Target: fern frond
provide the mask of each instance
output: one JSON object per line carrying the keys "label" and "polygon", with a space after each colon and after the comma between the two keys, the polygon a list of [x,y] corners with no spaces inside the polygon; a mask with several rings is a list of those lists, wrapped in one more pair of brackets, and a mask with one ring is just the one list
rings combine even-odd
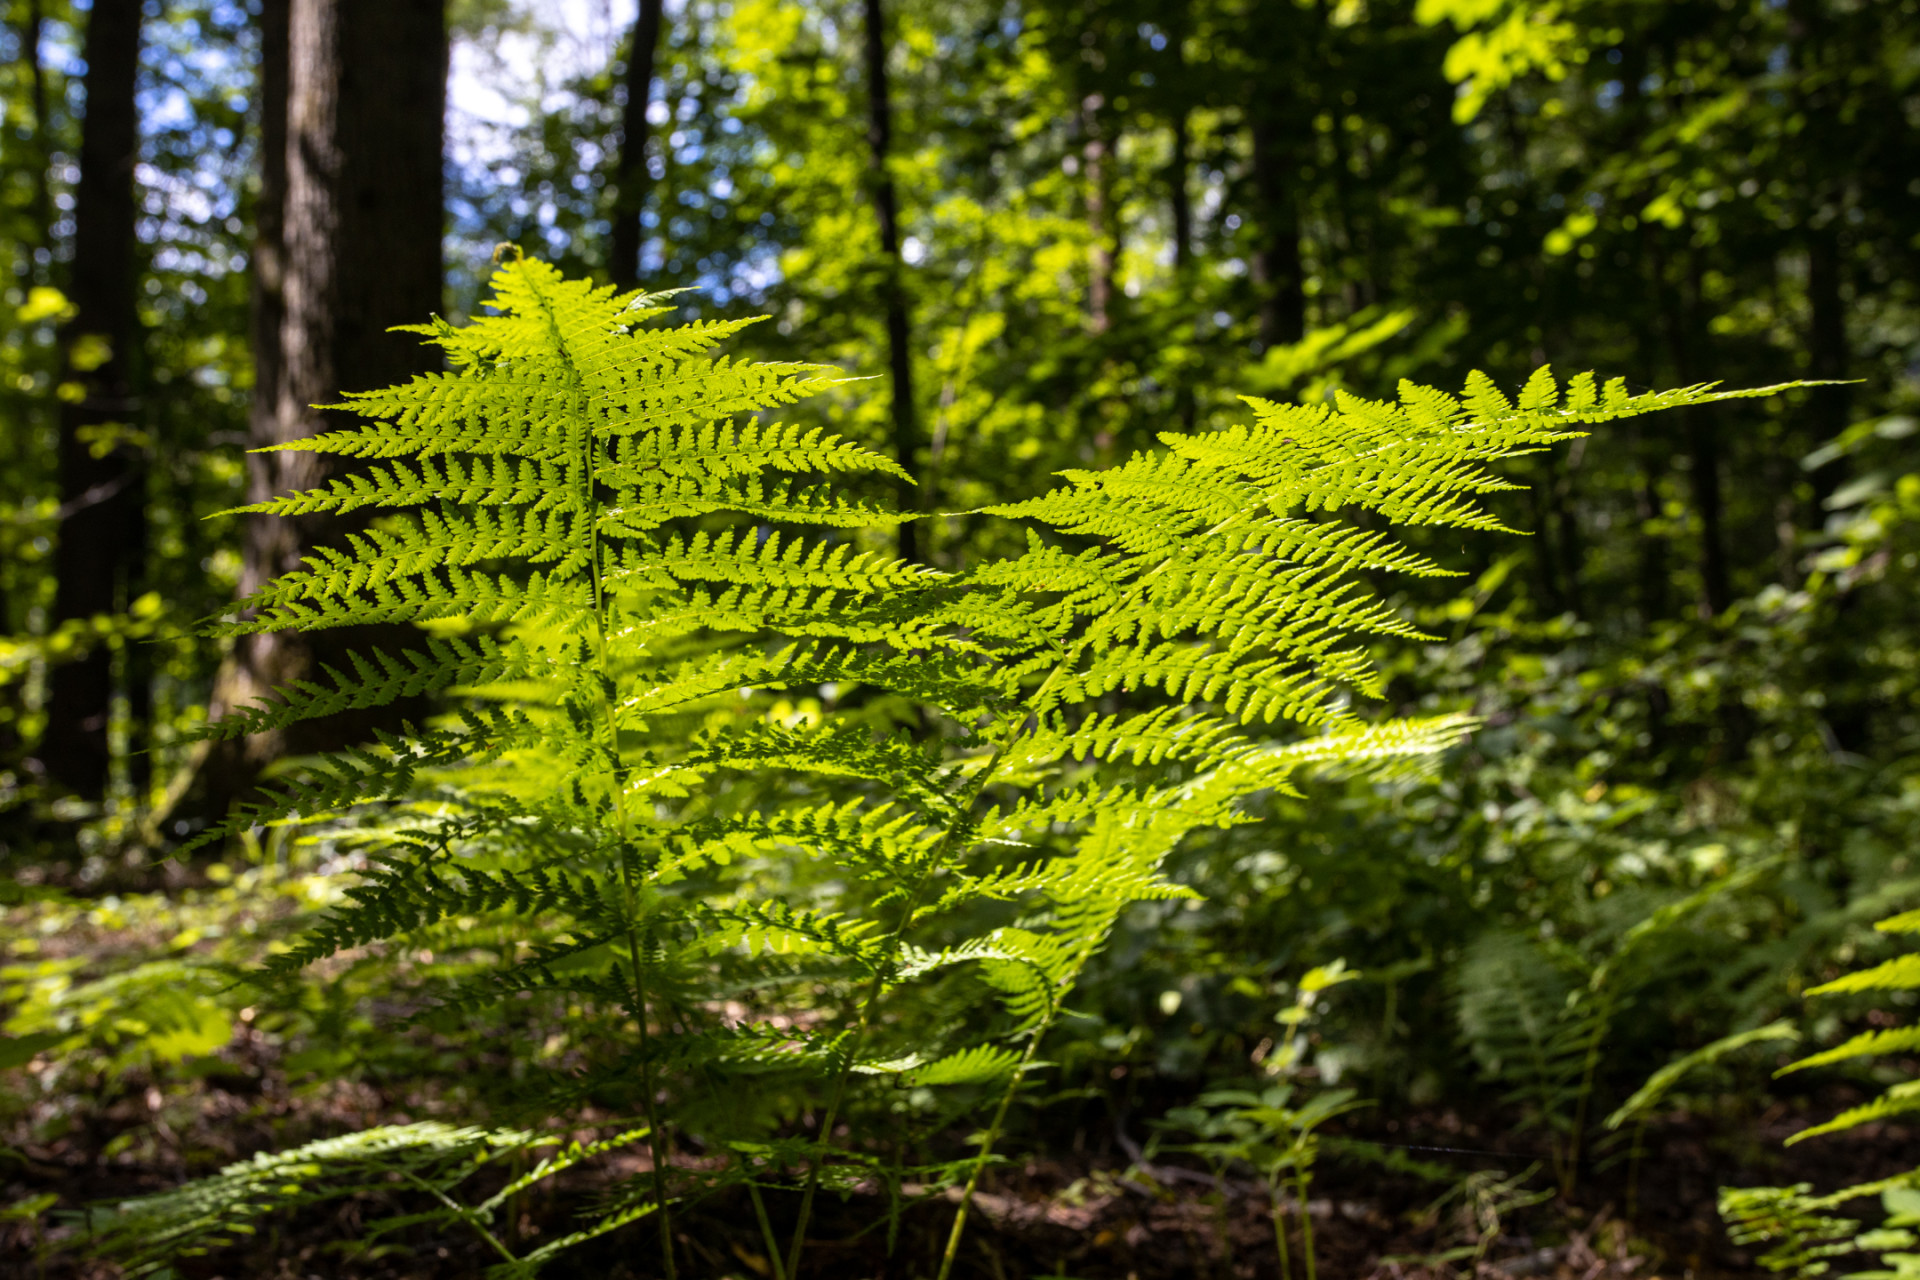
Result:
{"label": "fern frond", "polygon": [[[132,1260],[136,1274],[153,1274],[164,1257],[198,1254],[255,1231],[254,1222],[270,1213],[356,1194],[390,1191],[402,1179],[439,1191],[450,1189],[481,1165],[538,1141],[531,1133],[425,1123],[387,1126],[319,1141],[227,1166],[217,1175],[168,1192],[120,1203],[109,1215],[91,1222],[101,1246]],[[444,1211],[423,1216],[444,1221],[459,1215]]]}
{"label": "fern frond", "polygon": [[1808,1127],[1787,1138],[1784,1145],[1791,1145],[1818,1136],[1854,1128],[1858,1126],[1920,1111],[1920,1080],[1910,1080],[1892,1086],[1878,1097],[1864,1104],[1846,1109],[1826,1122]]}
{"label": "fern frond", "polygon": [[1920,1049],[1920,1025],[1859,1033],[1835,1047],[1798,1060],[1781,1069],[1780,1074],[1862,1057],[1898,1053],[1910,1053]]}
{"label": "fern frond", "polygon": [[1876,991],[1904,990],[1920,987],[1920,953],[1908,953],[1864,970],[1854,972],[1807,990],[1806,995],[1843,994]]}
{"label": "fern frond", "polygon": [[[197,730],[196,738],[224,740],[281,728],[294,723],[351,710],[366,709],[463,685],[485,684],[524,678],[546,671],[552,664],[515,641],[504,645],[482,635],[474,640],[429,638],[424,650],[380,651],[347,654],[351,675],[322,666],[327,682],[301,681],[277,688],[277,700],[245,705]],[[484,718],[494,750],[517,739],[528,726],[523,716],[515,721],[510,713],[489,711]]]}

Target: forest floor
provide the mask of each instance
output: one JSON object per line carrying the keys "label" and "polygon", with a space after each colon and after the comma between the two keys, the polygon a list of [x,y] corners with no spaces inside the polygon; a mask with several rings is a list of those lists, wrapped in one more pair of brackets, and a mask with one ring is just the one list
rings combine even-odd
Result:
{"label": "forest floor", "polygon": [[[1810,1182],[1823,1189],[1920,1165],[1920,1133],[1886,1127],[1852,1142],[1779,1146],[1808,1117],[1781,1109],[1733,1125],[1673,1114],[1646,1129],[1639,1161],[1606,1160],[1571,1197],[1543,1196],[1551,1184],[1531,1152],[1541,1138],[1436,1112],[1375,1122],[1364,1136],[1449,1164],[1457,1179],[1448,1187],[1333,1159],[1324,1160],[1308,1205],[1318,1276],[1333,1280],[1721,1280],[1766,1274],[1728,1242],[1714,1206],[1719,1186]],[[51,1213],[0,1221],[0,1276],[106,1280],[122,1273],[85,1255],[84,1231],[61,1211],[165,1188],[249,1153],[335,1133],[426,1117],[360,1083],[296,1094],[248,1044],[244,1029],[216,1072],[168,1092],[136,1085],[108,1099],[79,1101],[56,1126],[30,1108],[0,1138],[0,1206],[57,1195]],[[1030,1159],[995,1169],[982,1192],[955,1273],[956,1280],[1080,1277],[1086,1280],[1305,1280],[1299,1230],[1292,1231],[1290,1273],[1281,1272],[1264,1184],[1169,1163],[1088,1154]],[[483,1275],[493,1257],[473,1238],[399,1234],[372,1248],[354,1242],[359,1224],[406,1207],[365,1196],[264,1223],[257,1236],[178,1268],[181,1280],[460,1280]],[[901,1212],[889,1242],[887,1199],[876,1189],[822,1198],[808,1276],[906,1280],[933,1275],[958,1192],[924,1197]],[[760,1280],[772,1274],[750,1206],[720,1197],[687,1208],[674,1218],[687,1280]],[[603,1165],[524,1204],[504,1228],[524,1246],[565,1231],[605,1177],[645,1167],[637,1154],[624,1167]],[[548,1276],[645,1277],[657,1274],[657,1241],[644,1222],[567,1255],[545,1272]]]}
{"label": "forest floor", "polygon": [[[1444,1178],[1426,1181],[1326,1151],[1307,1205],[1318,1277],[1334,1280],[1742,1280],[1767,1274],[1729,1240],[1715,1208],[1719,1187],[1808,1183],[1823,1191],[1920,1167],[1920,1130],[1885,1126],[1784,1148],[1785,1137],[1861,1098],[1835,1088],[1757,1113],[1736,1094],[1715,1117],[1675,1113],[1653,1117],[1637,1141],[1601,1144],[1570,1195],[1555,1195],[1540,1130],[1516,1130],[1508,1118],[1431,1108],[1389,1115],[1373,1109],[1345,1118],[1345,1137],[1373,1143],[1405,1165],[1443,1166]],[[0,1278],[111,1280],[119,1270],[89,1257],[77,1210],[169,1188],[253,1154],[385,1124],[464,1119],[429,1087],[350,1080],[295,1087],[276,1039],[242,1021],[227,1047],[160,1082],[127,1075],[93,1093],[75,1092],[84,1074],[44,1061],[0,1074]],[[956,1280],[1177,1280],[1307,1280],[1297,1205],[1289,1204],[1291,1270],[1282,1272],[1265,1185],[1245,1175],[1217,1178],[1184,1157],[1145,1155],[1096,1102],[1078,1127],[1048,1110],[1034,1132],[1015,1134],[1008,1149],[1042,1151],[989,1171],[954,1274]],[[483,1275],[493,1258],[476,1238],[414,1230],[363,1243],[362,1224],[419,1205],[370,1195],[263,1221],[257,1235],[177,1269],[182,1280],[462,1280]],[[810,1238],[808,1279],[913,1280],[934,1274],[958,1190],[910,1198],[889,1225],[889,1199],[876,1187],[822,1199]],[[722,1195],[675,1212],[675,1234],[686,1280],[765,1280],[772,1272],[751,1205]],[[524,1250],[572,1230],[607,1180],[640,1172],[646,1158],[632,1147],[529,1192],[501,1228]],[[644,1221],[565,1255],[544,1275],[639,1278],[657,1275],[658,1238]],[[48,939],[42,958],[134,945],[140,931],[75,925]],[[470,1040],[436,1046],[456,1059],[484,1048]],[[792,1208],[768,1197],[776,1228]]]}

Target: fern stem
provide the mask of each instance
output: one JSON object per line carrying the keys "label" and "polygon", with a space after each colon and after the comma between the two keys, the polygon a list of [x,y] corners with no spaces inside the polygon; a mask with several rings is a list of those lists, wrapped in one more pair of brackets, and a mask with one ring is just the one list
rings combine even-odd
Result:
{"label": "fern stem", "polygon": [[[914,885],[863,1000],[861,1016],[841,1065],[821,1129],[823,1143],[832,1142],[832,1127],[891,969],[928,881],[946,861],[958,832],[1012,746],[1038,728],[1056,680],[1076,666],[1092,640],[1087,634],[1067,648],[1049,636],[1048,641],[1061,656],[1034,693],[1022,723],[997,746],[970,783],[963,800],[955,805],[956,820],[949,824]],[[956,1253],[974,1188],[1024,1071],[1054,1015],[1050,1011],[1047,1021],[1037,1028],[997,1112],[988,1140],[971,1174],[940,1271],[940,1280],[945,1280]],[[809,1174],[788,1255],[787,1277],[797,1280],[805,1230],[819,1181],[820,1163],[816,1160]],[[1116,607],[1120,609],[1137,597],[1168,566],[1165,560],[1135,580]],[[1202,537],[1213,537],[1244,517],[1238,511],[1219,522]]]}
{"label": "fern stem", "polygon": [[[598,466],[599,452],[590,419],[579,411],[582,439],[580,503],[588,538],[588,564],[593,594],[596,656],[600,677],[598,684],[607,738],[606,747],[613,778],[612,799],[618,837],[624,932],[633,987],[630,1011],[636,1020],[641,1072],[643,1115],[647,1124],[655,1196],[659,1217],[664,1280],[676,1280],[671,1216],[666,1187],[667,1161],[665,1137],[658,1119],[645,979],[639,935],[636,930],[637,894],[633,879],[631,829],[624,791],[625,778],[619,749],[616,688],[608,641],[611,605],[603,578],[599,529]],[[581,395],[580,378],[551,308],[543,305],[545,318],[576,395]]]}
{"label": "fern stem", "polygon": [[1026,1071],[1036,1052],[1042,1037],[1051,1026],[1052,1017],[1050,1013],[1045,1022],[1035,1028],[1020,1061],[1014,1069],[1011,1081],[1002,1096],[977,1155],[953,1223],[936,1280],[947,1280],[956,1260],[965,1225],[980,1179]]}
{"label": "fern stem", "polygon": [[1317,1280],[1313,1242],[1313,1230],[1308,1198],[1310,1175],[1303,1172],[1296,1178],[1296,1192],[1301,1229],[1305,1280]]}
{"label": "fern stem", "polygon": [[1610,1026],[1614,1003],[1610,996],[1602,998],[1589,1036],[1568,1146],[1567,1161],[1560,1180],[1562,1196],[1570,1199],[1576,1188],[1580,1162],[1583,1152],[1583,1138],[1604,1037]]}
{"label": "fern stem", "polygon": [[764,1203],[758,1184],[749,1177],[747,1185],[751,1201],[765,1246],[768,1250],[768,1259],[772,1272],[772,1280],[785,1280],[787,1272],[783,1264],[776,1236]]}
{"label": "fern stem", "polygon": [[1269,1181],[1271,1219],[1277,1249],[1282,1280],[1291,1280],[1290,1252],[1287,1238],[1284,1205],[1283,1180],[1274,1175]]}
{"label": "fern stem", "polygon": [[[842,1059],[821,1127],[822,1143],[831,1146],[833,1129],[861,1048],[870,1029],[885,984],[926,887],[951,850],[953,840],[962,823],[956,818],[943,833],[942,839],[921,869],[896,925],[886,940],[884,957],[879,961],[862,1000],[860,1017]],[[817,1158],[810,1169],[789,1249],[785,1273],[796,1280],[811,1208],[818,1187],[821,1165]],[[1014,738],[1000,744],[973,780],[963,801],[954,808],[959,818],[970,812]]]}
{"label": "fern stem", "polygon": [[[863,997],[860,1017],[842,1060],[821,1128],[822,1142],[831,1145],[833,1125],[842,1104],[858,1054],[869,1031],[889,974],[928,882],[946,859],[962,822],[957,819],[950,823],[914,884],[894,930],[886,939],[886,950]],[[798,1278],[804,1234],[819,1181],[820,1163],[817,1159],[810,1170],[791,1242],[786,1269],[788,1277]],[[1013,741],[1018,739],[1018,733],[998,746],[971,783],[964,801],[954,808],[959,818],[970,812]],[[1053,680],[1051,673],[1041,689]]]}
{"label": "fern stem", "polygon": [[519,1263],[520,1259],[514,1254],[489,1230],[474,1212],[448,1196],[439,1188],[432,1185],[408,1170],[402,1169],[401,1174],[408,1181],[432,1195],[478,1234],[509,1263]]}

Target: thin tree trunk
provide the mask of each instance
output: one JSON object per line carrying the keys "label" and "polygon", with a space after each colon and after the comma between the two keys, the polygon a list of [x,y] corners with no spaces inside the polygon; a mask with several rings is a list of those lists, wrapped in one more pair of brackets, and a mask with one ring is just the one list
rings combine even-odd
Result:
{"label": "thin tree trunk", "polygon": [[1269,103],[1256,107],[1251,121],[1253,178],[1260,207],[1255,220],[1259,241],[1252,261],[1252,274],[1259,291],[1259,336],[1264,347],[1296,343],[1305,336],[1305,315],[1299,211],[1294,185],[1296,174],[1290,147],[1284,141],[1285,130]]}
{"label": "thin tree trunk", "polygon": [[[1715,406],[1695,406],[1678,411],[1681,421],[1695,516],[1700,525],[1698,555],[1701,589],[1698,610],[1704,616],[1716,616],[1732,601],[1723,524],[1720,447]],[[1650,242],[1656,295],[1665,329],[1666,343],[1676,383],[1689,385],[1700,380],[1699,370],[1703,354],[1699,349],[1699,255],[1690,253],[1681,269],[1677,298],[1665,297],[1672,284],[1658,234]]]}
{"label": "thin tree trunk", "polygon": [[[1730,605],[1732,598],[1724,518],[1722,483],[1722,461],[1717,406],[1699,405],[1685,410],[1690,458],[1690,479],[1700,525],[1700,561],[1703,613],[1715,617]],[[1701,316],[1700,265],[1697,253],[1689,253],[1687,269],[1688,277],[1677,325],[1675,356],[1683,385],[1698,381],[1699,364],[1706,359],[1705,339]]]}
{"label": "thin tree trunk", "polygon": [[[303,438],[352,420],[310,405],[338,401],[339,393],[401,382],[435,364],[414,337],[385,332],[392,325],[421,321],[441,307],[443,220],[441,174],[447,45],[444,8],[437,2],[395,4],[384,0],[269,0],[262,29],[267,48],[262,80],[284,74],[284,112],[263,111],[263,143],[281,132],[283,165],[264,164],[255,266],[254,329],[260,378],[249,426],[256,447]],[[342,669],[347,650],[402,646],[409,637],[389,628],[344,628],[307,635],[257,635],[240,644],[214,701],[215,715],[328,665]],[[337,748],[425,709],[417,704],[343,715],[250,739],[205,773],[213,811],[248,789],[259,769],[279,755]],[[251,588],[295,567],[305,549],[351,532],[353,521],[317,517],[291,521],[255,516],[247,529],[242,587]],[[262,454],[248,481],[255,497],[313,487],[344,470],[309,452]]]}
{"label": "thin tree trunk", "polygon": [[[1190,112],[1183,105],[1174,117],[1172,154],[1167,177],[1171,211],[1175,275],[1183,306],[1187,304],[1193,276],[1192,262],[1193,216],[1189,186],[1190,154]],[[1175,410],[1184,431],[1194,431],[1197,418],[1197,398],[1189,375],[1181,373],[1174,389]]]}
{"label": "thin tree trunk", "polygon": [[[919,457],[921,443],[912,384],[911,328],[899,239],[897,197],[889,165],[892,126],[887,63],[888,46],[882,0],[864,0],[865,46],[869,114],[868,129],[870,179],[883,256],[883,299],[892,389],[893,449],[897,462],[916,482],[922,474]],[[898,529],[899,554],[910,561],[919,558],[915,525],[904,522]],[[898,500],[902,511],[918,506],[918,484],[902,480]]]}
{"label": "thin tree trunk", "polygon": [[1082,102],[1081,122],[1085,138],[1083,150],[1089,244],[1088,252],[1089,272],[1088,315],[1090,328],[1096,333],[1105,333],[1110,325],[1115,283],[1115,252],[1111,223],[1111,168],[1101,114],[1104,100],[1098,93],[1088,95]]}
{"label": "thin tree trunk", "polygon": [[1172,143],[1167,179],[1176,274],[1183,277],[1191,269],[1193,242],[1193,210],[1190,188],[1192,113],[1191,104],[1193,96],[1185,54],[1185,41],[1189,28],[1188,1],[1181,0],[1168,10],[1167,37],[1174,70],[1163,82],[1176,104],[1170,115]]}
{"label": "thin tree trunk", "polygon": [[610,276],[622,288],[632,288],[639,282],[641,249],[644,238],[642,215],[651,183],[646,153],[649,136],[648,111],[663,17],[663,0],[641,0],[632,31],[628,55],[626,97],[622,114],[622,130],[610,246]]}
{"label": "thin tree trunk", "polygon": [[[1841,256],[1836,228],[1829,226],[1811,233],[1808,243],[1808,299],[1811,316],[1808,337],[1809,373],[1813,379],[1845,379],[1850,361],[1844,304]],[[1807,403],[1808,443],[1816,447],[1843,433],[1850,424],[1852,409],[1852,387],[1841,385],[1812,389]],[[1844,459],[1837,459],[1812,474],[1814,497],[1811,518],[1816,528],[1824,519],[1824,502],[1838,488],[1845,473]]]}
{"label": "thin tree trunk", "polygon": [[1547,470],[1553,484],[1552,503],[1555,518],[1558,548],[1567,609],[1577,617],[1586,616],[1583,587],[1586,561],[1585,546],[1580,525],[1576,477],[1586,441],[1576,441],[1564,458],[1555,453],[1545,454]]}
{"label": "thin tree trunk", "polygon": [[[95,0],[88,22],[80,179],[75,193],[73,258],[68,293],[76,313],[63,330],[63,382],[80,386],[81,397],[62,404],[58,451],[61,509],[54,563],[56,587],[52,619],[54,625],[124,610],[144,557],[144,469],[136,449],[100,434],[129,421],[138,409],[132,395],[132,359],[135,342],[135,165],[139,148],[135,98],[142,0]],[[113,691],[112,654],[98,642],[80,658],[54,666],[49,676],[48,723],[38,752],[54,781],[91,800],[104,796],[109,774],[108,723]]]}
{"label": "thin tree trunk", "polygon": [[[258,71],[259,187],[255,203],[250,288],[250,341],[255,375],[248,417],[249,444],[256,451],[281,442],[283,378],[282,331],[286,314],[286,263],[285,222],[287,190],[290,0],[263,0],[259,21],[262,60]],[[267,697],[277,679],[284,679],[280,636],[264,635],[238,637],[232,654],[216,675],[210,714],[216,719],[230,710]],[[239,591],[242,598],[257,590],[282,566],[296,562],[300,543],[291,522],[249,516],[242,531],[243,557]],[[278,740],[264,738],[216,745],[209,754],[210,806],[216,813],[249,787],[252,778],[280,747]],[[247,503],[268,501],[278,491],[286,455],[250,451],[247,457]]]}
{"label": "thin tree trunk", "polygon": [[1193,230],[1192,207],[1189,186],[1190,155],[1190,113],[1183,108],[1174,119],[1172,153],[1167,180],[1168,184],[1173,238],[1175,272],[1184,276],[1191,266]]}
{"label": "thin tree trunk", "polygon": [[[40,49],[44,26],[44,0],[30,0],[23,41],[29,71],[31,103],[34,120],[34,225],[39,230],[40,242],[35,248],[50,249],[53,219],[49,169],[50,154],[48,120],[48,99],[45,80],[45,69]],[[36,268],[45,265],[36,260]]]}
{"label": "thin tree trunk", "polygon": [[[1823,380],[1845,378],[1850,364],[1843,293],[1843,266],[1839,215],[1846,205],[1841,188],[1850,179],[1827,170],[1803,181],[1802,215],[1808,259],[1807,292],[1810,320],[1807,342],[1810,377]],[[1821,0],[1787,0],[1787,54],[1795,85],[1795,105],[1804,120],[1803,145],[1813,157],[1832,154],[1844,146],[1849,130],[1835,106],[1840,92],[1821,71],[1833,61],[1832,24]],[[1853,390],[1845,385],[1812,389],[1806,404],[1807,446],[1816,447],[1841,434],[1850,424]],[[1813,473],[1809,523],[1816,529],[1825,524],[1825,502],[1841,484],[1847,472],[1846,459],[1838,457]]]}
{"label": "thin tree trunk", "polygon": [[1643,431],[1639,452],[1641,456],[1639,484],[1636,490],[1636,515],[1638,522],[1638,595],[1643,624],[1649,629],[1669,614],[1669,585],[1670,573],[1667,538],[1656,530],[1658,522],[1665,518],[1659,484],[1665,472],[1665,459],[1645,440]]}

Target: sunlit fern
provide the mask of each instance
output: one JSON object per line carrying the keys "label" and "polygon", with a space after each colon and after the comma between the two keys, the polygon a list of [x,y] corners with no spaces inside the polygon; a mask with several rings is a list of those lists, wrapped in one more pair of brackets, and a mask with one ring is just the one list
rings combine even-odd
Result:
{"label": "sunlit fern", "polygon": [[[1343,521],[1500,531],[1481,499],[1509,488],[1486,464],[1565,441],[1584,425],[1717,397],[1707,387],[1637,397],[1583,375],[1563,389],[1542,369],[1514,402],[1476,373],[1461,397],[1403,383],[1397,404],[1346,396],[1314,408],[1249,401],[1253,422],[1216,433],[1180,434],[1106,472],[1070,472],[1045,496],[980,512],[1028,527],[1023,554],[947,573],[895,560],[877,534],[905,518],[859,501],[860,472],[901,475],[895,462],[824,430],[783,423],[769,412],[830,385],[820,368],[737,361],[713,354],[744,322],[651,326],[666,308],[516,258],[494,275],[493,316],[417,330],[445,350],[451,369],[337,405],[371,422],[281,447],[363,460],[347,478],[246,509],[278,516],[365,509],[377,522],[241,602],[220,634],[408,621],[428,628],[413,654],[358,659],[209,728],[225,737],[426,693],[446,700],[442,720],[301,766],[207,837],[331,814],[369,860],[360,885],[267,968],[284,979],[341,950],[437,937],[442,1002],[476,1006],[528,992],[558,994],[604,1014],[598,1055],[547,1095],[624,1099],[645,1118],[653,1170],[618,1203],[652,1211],[671,1275],[670,1204],[730,1186],[786,1185],[800,1197],[780,1274],[797,1270],[815,1186],[863,1175],[865,1135],[834,1139],[856,1091],[908,1085],[995,1089],[998,1107],[970,1168],[976,1175],[1077,978],[1130,903],[1194,895],[1162,874],[1166,855],[1192,830],[1235,822],[1240,802],[1322,766],[1391,774],[1417,770],[1471,728],[1465,717],[1364,723],[1352,700],[1382,693],[1367,646],[1420,635],[1367,586],[1381,574],[1440,576],[1448,571],[1380,530]],[[804,1133],[751,1100],[805,1095],[818,1121]],[[455,966],[456,921],[479,937],[517,939]],[[738,1158],[674,1163],[685,1135]],[[968,991],[998,999],[999,1021],[967,1013]]]}

